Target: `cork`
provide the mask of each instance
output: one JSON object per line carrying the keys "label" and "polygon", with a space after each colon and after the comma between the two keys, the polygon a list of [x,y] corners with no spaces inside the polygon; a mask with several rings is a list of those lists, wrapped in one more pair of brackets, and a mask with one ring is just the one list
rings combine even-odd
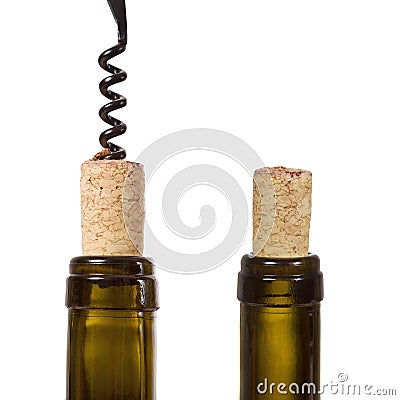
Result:
{"label": "cork", "polygon": [[309,244],[309,230],[311,214],[311,204],[312,176],[311,172],[299,169],[281,167],[262,168],[255,171],[253,182],[253,254],[258,257],[273,258],[294,258],[307,256]]}
{"label": "cork", "polygon": [[82,249],[83,255],[120,256],[124,255],[137,256],[143,255],[143,237],[145,208],[144,197],[144,191],[145,185],[143,165],[123,160],[99,160],[93,159],[83,163],[81,167],[81,214],[82,236]]}

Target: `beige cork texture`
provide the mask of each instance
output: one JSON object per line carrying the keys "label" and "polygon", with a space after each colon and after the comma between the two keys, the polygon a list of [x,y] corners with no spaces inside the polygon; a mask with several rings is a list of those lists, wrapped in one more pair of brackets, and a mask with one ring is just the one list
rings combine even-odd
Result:
{"label": "beige cork texture", "polygon": [[280,167],[262,168],[255,171],[253,183],[254,187],[253,196],[253,254],[258,257],[275,258],[294,258],[308,256],[309,232],[311,210],[312,173],[308,171],[297,169]]}
{"label": "beige cork texture", "polygon": [[83,163],[81,169],[81,205],[82,227],[82,249],[83,255],[105,255],[116,256],[120,255],[139,256],[143,254],[143,236],[145,208],[144,197],[145,182],[143,165],[123,160],[90,160]]}

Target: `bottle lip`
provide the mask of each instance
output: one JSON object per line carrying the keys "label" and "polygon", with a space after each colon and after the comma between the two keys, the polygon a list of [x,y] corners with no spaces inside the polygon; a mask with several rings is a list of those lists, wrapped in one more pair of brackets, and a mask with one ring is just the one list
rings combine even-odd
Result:
{"label": "bottle lip", "polygon": [[308,275],[320,272],[320,259],[316,254],[310,253],[306,257],[288,258],[267,258],[254,256],[251,252],[243,256],[241,262],[241,272],[245,274],[254,275],[284,275],[289,276]]}
{"label": "bottle lip", "polygon": [[123,275],[146,276],[154,274],[155,265],[151,259],[139,256],[79,256],[71,259],[69,266],[70,274],[77,274],[88,275],[93,274],[100,275],[98,274],[111,275]]}
{"label": "bottle lip", "polygon": [[317,255],[310,253],[305,257],[284,259],[256,257],[252,254],[247,254],[242,258],[241,267],[241,271],[238,278],[238,299],[243,302],[258,305],[263,305],[277,307],[285,307],[304,304],[315,304],[323,299],[323,278],[320,268],[320,261]]}
{"label": "bottle lip", "polygon": [[70,275],[67,280],[66,306],[71,309],[112,309],[146,311],[155,311],[159,308],[158,301],[158,286],[154,271],[155,266],[152,261],[144,257],[130,256],[80,256],[73,258],[70,262]]}
{"label": "bottle lip", "polygon": [[311,262],[319,264],[320,260],[316,254],[312,253],[308,253],[308,255],[304,257],[288,258],[272,258],[260,257],[256,256],[252,253],[249,253],[243,256],[242,261],[249,261],[254,264],[271,266],[276,265],[292,265],[294,266],[304,264],[304,262]]}

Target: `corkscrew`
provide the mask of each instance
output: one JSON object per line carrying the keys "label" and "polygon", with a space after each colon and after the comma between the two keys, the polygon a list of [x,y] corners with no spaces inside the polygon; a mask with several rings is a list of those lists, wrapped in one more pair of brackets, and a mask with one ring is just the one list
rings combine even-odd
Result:
{"label": "corkscrew", "polygon": [[125,133],[127,129],[126,124],[109,114],[126,106],[127,102],[125,97],[109,89],[110,86],[125,81],[127,77],[126,72],[119,68],[109,64],[109,60],[124,52],[127,44],[127,25],[125,0],[107,0],[118,27],[118,44],[103,52],[100,56],[98,62],[102,69],[112,74],[101,81],[99,85],[100,92],[111,101],[102,107],[99,111],[99,115],[102,120],[112,126],[100,134],[99,141],[104,149],[93,158],[98,159],[124,159],[126,156],[126,151],[121,147],[109,141]]}

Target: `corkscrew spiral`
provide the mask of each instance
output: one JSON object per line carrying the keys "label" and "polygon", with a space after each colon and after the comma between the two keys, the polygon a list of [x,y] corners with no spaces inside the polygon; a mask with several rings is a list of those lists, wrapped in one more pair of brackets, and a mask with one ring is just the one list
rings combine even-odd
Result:
{"label": "corkscrew spiral", "polygon": [[102,120],[112,126],[100,134],[99,139],[101,146],[108,151],[99,152],[98,159],[123,159],[127,156],[125,149],[109,141],[123,134],[128,130],[126,124],[109,114],[126,106],[127,102],[126,98],[120,94],[110,90],[110,86],[120,83],[126,80],[127,76],[126,72],[119,68],[110,64],[108,61],[117,56],[125,51],[127,43],[127,28],[125,0],[107,0],[118,26],[118,44],[104,51],[99,57],[98,61],[101,68],[111,74],[100,82],[99,87],[100,91],[110,102],[104,105],[99,111],[99,115]]}

